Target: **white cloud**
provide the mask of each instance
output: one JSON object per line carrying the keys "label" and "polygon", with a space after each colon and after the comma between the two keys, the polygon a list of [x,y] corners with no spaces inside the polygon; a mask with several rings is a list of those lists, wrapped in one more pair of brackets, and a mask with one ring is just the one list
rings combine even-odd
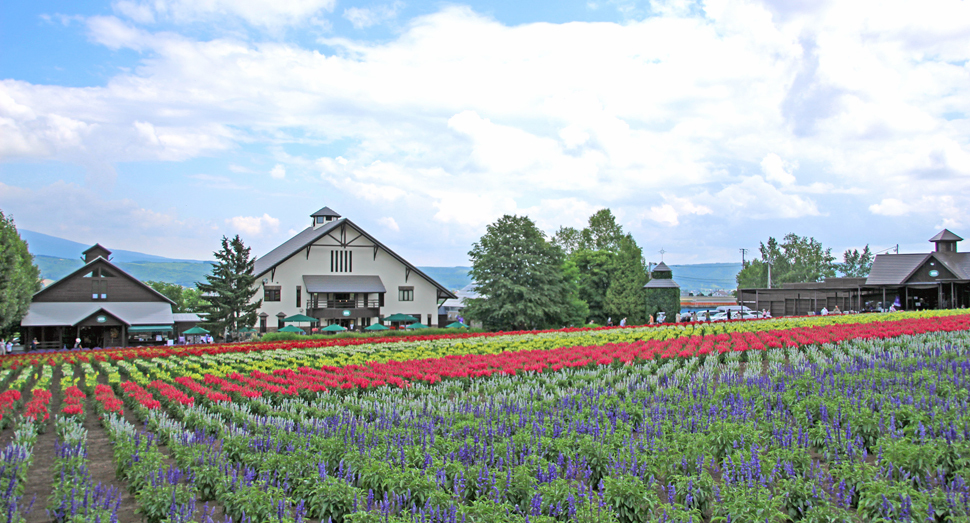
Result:
{"label": "white cloud", "polygon": [[783,192],[774,186],[768,183],[761,176],[751,176],[744,178],[738,183],[727,186],[716,194],[714,198],[709,198],[709,205],[715,208],[719,207],[736,216],[751,219],[797,218],[808,216],[817,216],[821,214],[816,203],[812,200]]}
{"label": "white cloud", "polygon": [[876,204],[869,205],[869,211],[874,214],[888,216],[902,216],[908,214],[910,211],[910,206],[907,204],[895,198],[887,198]]}
{"label": "white cloud", "polygon": [[662,194],[665,203],[659,205],[650,207],[648,210],[640,214],[640,219],[647,219],[668,226],[675,226],[680,224],[680,217],[686,215],[704,215],[711,214],[712,210],[708,206],[697,204],[686,198],[682,198],[666,194]]}
{"label": "white cloud", "polygon": [[399,232],[400,228],[396,221],[393,217],[382,217],[377,220],[380,225],[391,231],[395,232]]}
{"label": "white cloud", "polygon": [[286,175],[286,171],[285,167],[281,164],[276,164],[271,170],[269,174],[272,178],[277,179],[283,179]]}
{"label": "white cloud", "polygon": [[234,230],[245,234],[257,236],[267,233],[274,233],[279,231],[280,220],[272,217],[268,214],[264,213],[262,217],[255,217],[237,216],[226,220],[226,222]]}
{"label": "white cloud", "polygon": [[368,8],[352,7],[344,10],[343,16],[356,28],[359,29],[370,27],[384,22],[396,18],[400,9],[404,7],[402,2],[394,2],[396,3],[383,5]]}
{"label": "white cloud", "polygon": [[154,0],[137,2],[128,0],[123,0],[112,4],[116,11],[138,23],[147,24],[153,23],[156,19],[169,19],[177,23],[209,22],[216,21],[226,16],[241,19],[252,26],[267,29],[275,29],[290,25],[302,25],[322,14],[333,10],[336,0],[288,0],[284,1],[270,0]]}
{"label": "white cloud", "polygon": [[797,165],[786,164],[777,154],[769,153],[764,158],[761,163],[761,168],[766,180],[772,182],[787,186],[794,184],[796,179],[792,172]]}

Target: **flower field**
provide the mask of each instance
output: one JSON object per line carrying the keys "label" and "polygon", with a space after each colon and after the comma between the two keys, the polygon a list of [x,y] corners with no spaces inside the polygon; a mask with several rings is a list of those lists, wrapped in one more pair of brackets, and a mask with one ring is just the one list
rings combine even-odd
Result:
{"label": "flower field", "polygon": [[0,489],[5,499],[0,521],[294,522],[298,521],[369,522],[804,522],[970,521],[970,315],[956,310],[643,327],[362,340],[358,338],[296,342],[0,356]]}

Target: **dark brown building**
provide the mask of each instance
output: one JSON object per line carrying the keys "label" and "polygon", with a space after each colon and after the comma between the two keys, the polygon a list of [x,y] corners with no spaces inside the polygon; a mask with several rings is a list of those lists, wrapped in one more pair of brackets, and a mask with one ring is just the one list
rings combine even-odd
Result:
{"label": "dark brown building", "polygon": [[875,257],[868,278],[829,278],[821,282],[784,284],[780,289],[740,289],[739,302],[753,309],[769,309],[774,316],[804,315],[819,312],[823,307],[831,311],[837,306],[843,311],[887,310],[892,306],[902,310],[917,310],[967,307],[970,303],[970,253],[959,253],[956,244],[964,239],[945,229],[929,240],[936,245],[934,251],[923,254],[882,254]]}
{"label": "dark brown building", "polygon": [[84,266],[33,295],[29,311],[21,323],[24,333],[23,341],[26,346],[36,337],[41,348],[72,348],[79,337],[83,347],[108,347],[165,343],[170,339],[175,340],[180,332],[193,326],[200,320],[195,314],[173,314],[171,300],[109,262],[110,252],[98,243],[84,252]]}

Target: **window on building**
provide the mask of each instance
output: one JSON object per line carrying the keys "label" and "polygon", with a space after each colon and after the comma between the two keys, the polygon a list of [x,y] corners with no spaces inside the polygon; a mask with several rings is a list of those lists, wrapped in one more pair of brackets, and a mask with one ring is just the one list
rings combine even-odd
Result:
{"label": "window on building", "polygon": [[266,333],[267,329],[267,318],[265,317],[261,317],[260,320],[260,332],[262,333]]}
{"label": "window on building", "polygon": [[302,295],[302,287],[300,286],[296,286],[296,307],[301,307]]}
{"label": "window on building", "polygon": [[102,280],[98,283],[100,283],[100,299],[104,300],[107,299],[107,286],[108,282],[104,280]]}
{"label": "window on building", "polygon": [[414,287],[399,287],[399,301],[414,301]]}
{"label": "window on building", "polygon": [[100,288],[99,285],[99,281],[92,281],[92,299],[96,300],[99,299],[99,292]]}
{"label": "window on building", "polygon": [[264,295],[263,302],[277,302],[281,301],[281,289],[278,287],[264,287]]}
{"label": "window on building", "polygon": [[352,251],[346,250],[331,250],[331,272],[352,272],[352,264],[353,262]]}

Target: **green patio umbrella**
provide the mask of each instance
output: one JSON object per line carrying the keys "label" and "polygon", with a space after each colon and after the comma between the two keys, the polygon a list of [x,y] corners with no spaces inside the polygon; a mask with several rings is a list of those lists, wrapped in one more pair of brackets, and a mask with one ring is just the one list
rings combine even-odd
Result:
{"label": "green patio umbrella", "polygon": [[417,322],[418,319],[408,315],[400,313],[398,313],[391,316],[384,318],[384,322]]}
{"label": "green patio umbrella", "polygon": [[421,323],[413,323],[415,324],[408,325],[407,328],[410,329],[421,329],[428,328],[427,326]]}
{"label": "green patio umbrella", "polygon": [[319,319],[300,314],[295,315],[284,318],[284,323],[303,322],[318,323]]}
{"label": "green patio umbrella", "polygon": [[292,325],[288,325],[278,330],[277,332],[285,332],[300,333],[304,333],[303,329],[300,328]]}
{"label": "green patio umbrella", "polygon": [[244,327],[244,328],[238,330],[239,333],[252,333],[257,332],[256,330],[248,327]]}
{"label": "green patio umbrella", "polygon": [[200,327],[196,326],[183,332],[184,335],[194,335],[209,334],[209,331]]}
{"label": "green patio umbrella", "polygon": [[389,328],[379,323],[376,323],[365,328],[364,330],[371,331],[389,330]]}
{"label": "green patio umbrella", "polygon": [[333,324],[327,326],[327,327],[320,329],[321,331],[332,332],[337,332],[346,331],[347,329],[338,324]]}
{"label": "green patio umbrella", "polygon": [[461,322],[457,321],[447,325],[446,328],[467,328],[468,326]]}

